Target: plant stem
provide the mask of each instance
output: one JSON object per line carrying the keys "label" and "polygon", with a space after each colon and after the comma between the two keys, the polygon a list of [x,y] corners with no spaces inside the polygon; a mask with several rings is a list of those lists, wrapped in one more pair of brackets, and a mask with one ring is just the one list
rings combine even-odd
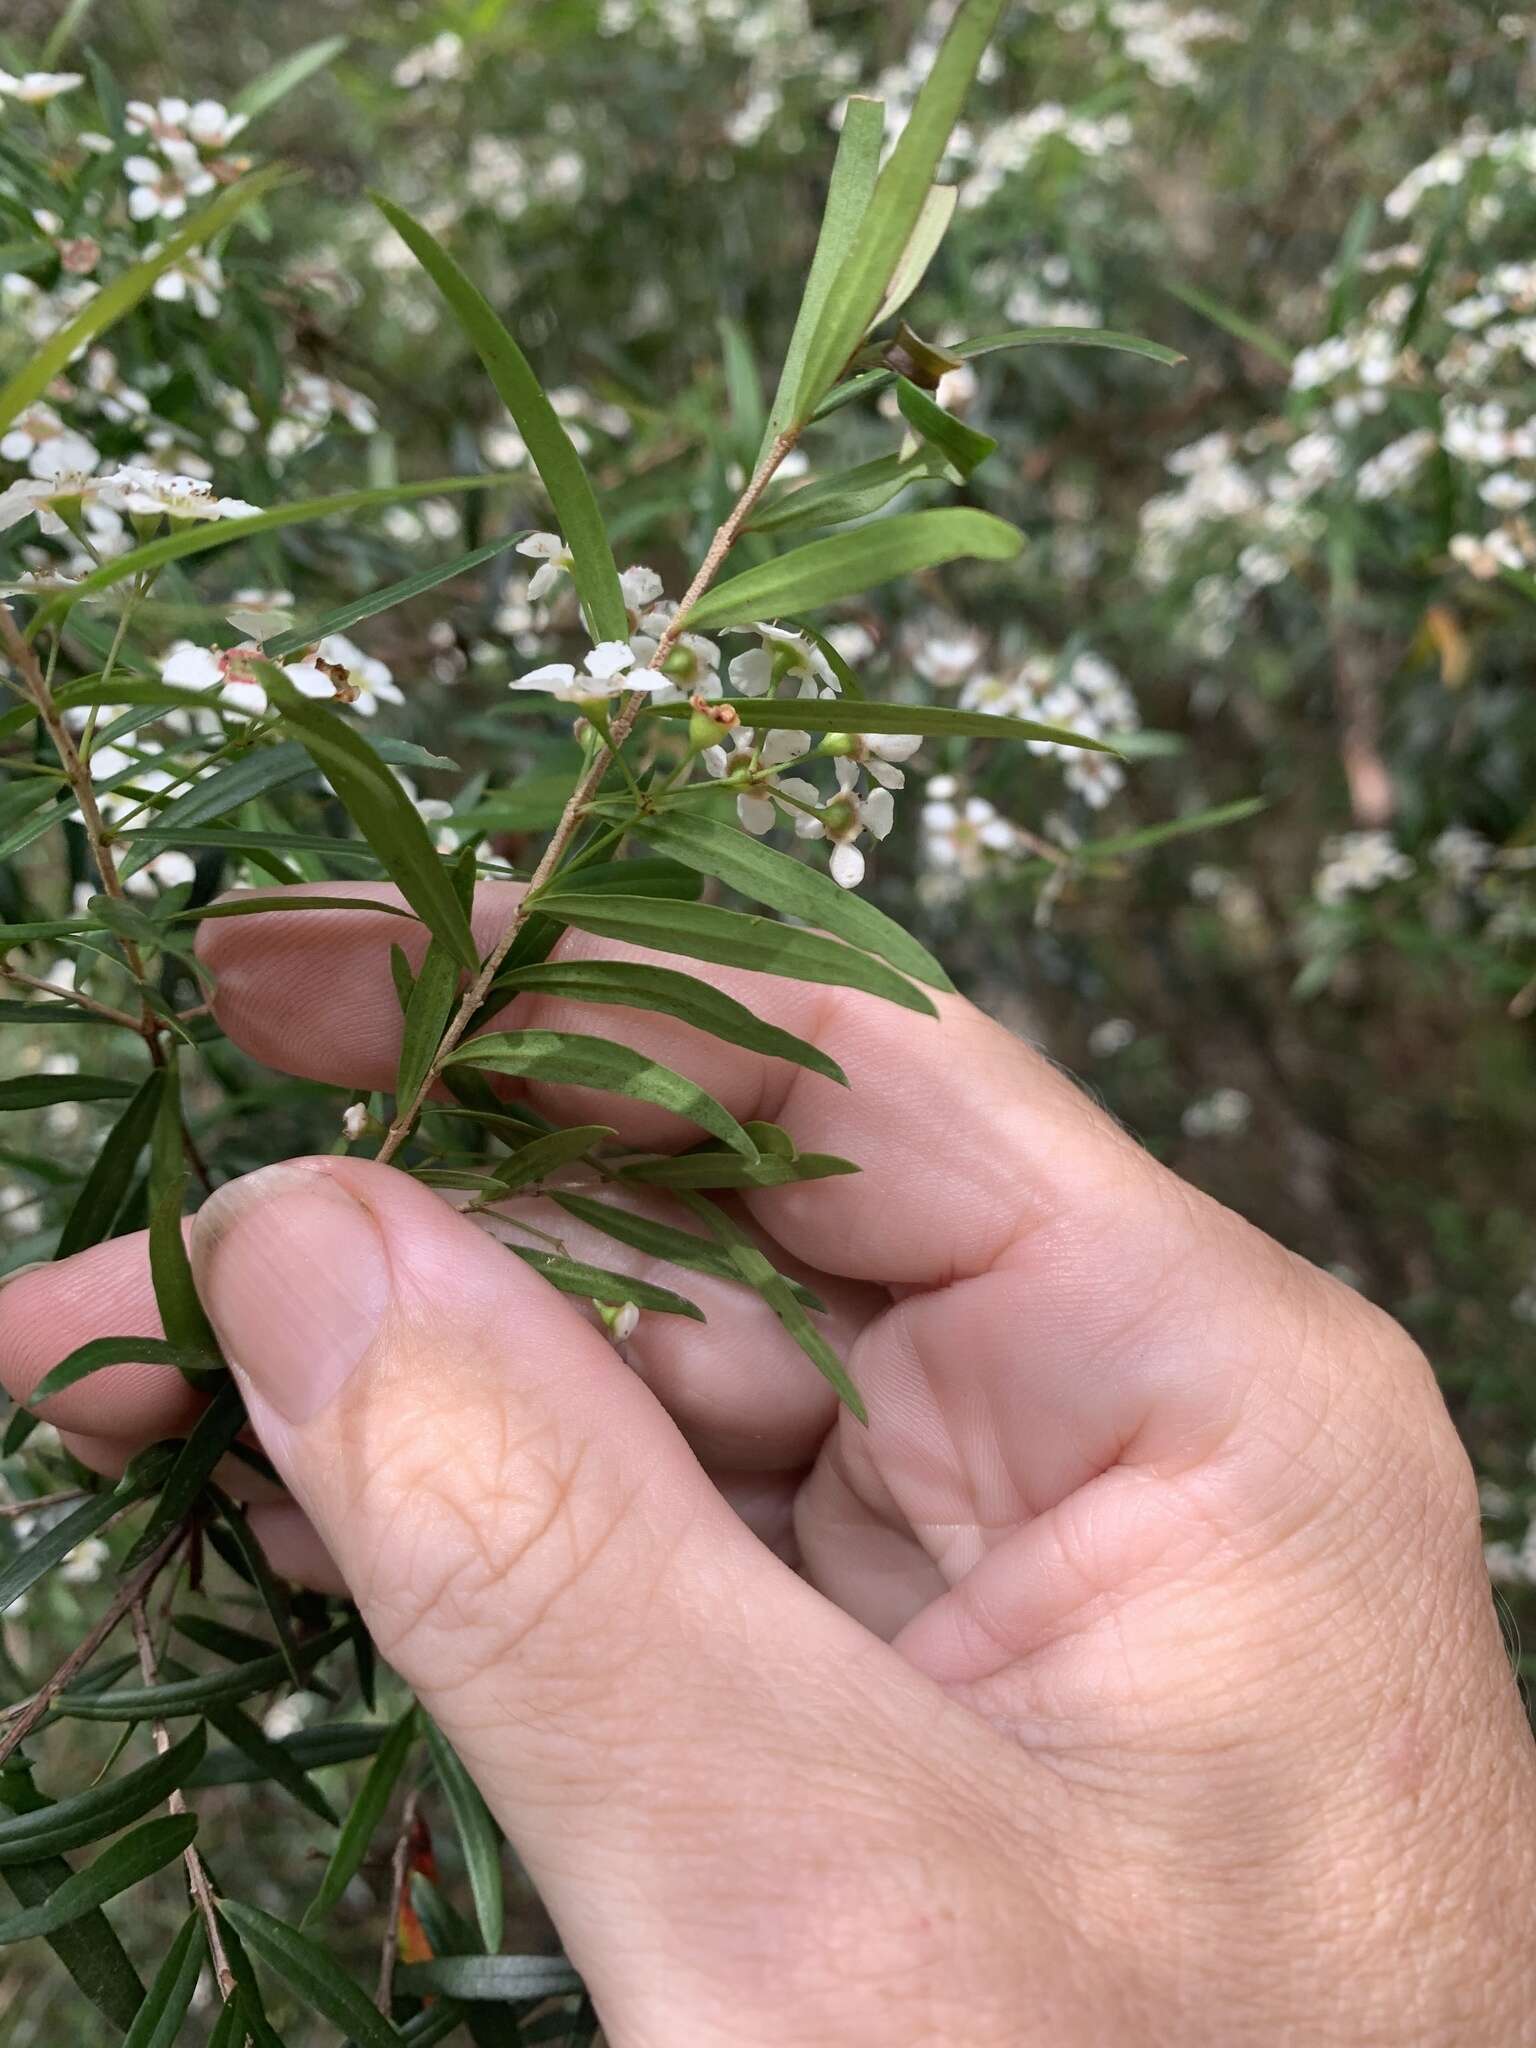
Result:
{"label": "plant stem", "polygon": [[0,1519],[18,1518],[36,1511],[81,1500],[89,1497],[84,1489],[75,1488],[62,1490],[26,1499],[0,1503]]}
{"label": "plant stem", "polygon": [[392,2004],[394,1975],[399,1947],[399,1925],[409,1883],[411,1850],[419,1806],[419,1793],[413,1789],[407,1796],[391,1861],[391,1884],[385,1931],[382,1945],[376,2001],[377,2009],[388,2019]]}
{"label": "plant stem", "polygon": [[[406,1141],[446,1061],[465,1034],[535,904],[539,892],[554,876],[580,827],[586,808],[598,791],[614,759],[629,737],[649,696],[637,690],[626,697],[610,724],[606,743],[595,752],[566,805],[523,896],[455,1012],[427,1072],[410,1103],[399,1105],[377,1159],[383,1164],[392,1161]],[[801,428],[792,426],[775,440],[733,508],[717,531],[675,615],[663,633],[648,666],[659,670],[686,627],[687,615],[708,588],[772,478],[797,441]]]}
{"label": "plant stem", "polygon": [[187,1537],[185,1526],[173,1529],[140,1568],[122,1586],[101,1618],[38,1690],[15,1714],[12,1724],[0,1738],[0,1765],[23,1742],[63,1689],[82,1670],[135,1603],[141,1600],[168,1559]]}
{"label": "plant stem", "polygon": [[[212,1888],[206,1868],[194,1844],[189,1844],[183,1855],[192,1900],[203,1923],[214,1973],[223,2000],[227,2003],[237,1986],[228,1960]],[[146,1685],[155,1685],[159,1679],[159,1666],[146,1614],[143,1596],[132,1600],[131,1615],[141,1673]],[[156,1718],[152,1728],[156,1749],[163,1755],[171,1746],[170,1733],[164,1721]],[[173,1815],[185,1814],[189,1807],[180,1789],[171,1793],[166,1804]]]}
{"label": "plant stem", "polygon": [[53,996],[60,1001],[88,1011],[105,1022],[138,1032],[142,1029],[141,1022],[126,1012],[100,1002],[78,990],[64,991],[41,979],[18,971],[6,963],[0,963],[0,979],[37,993]]}

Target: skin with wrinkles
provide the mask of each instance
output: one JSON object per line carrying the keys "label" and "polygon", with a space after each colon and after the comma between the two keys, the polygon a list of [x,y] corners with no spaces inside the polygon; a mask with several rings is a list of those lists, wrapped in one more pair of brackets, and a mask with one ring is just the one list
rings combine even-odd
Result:
{"label": "skin with wrinkles", "polygon": [[[387,1167],[332,1157],[273,1168],[219,1191],[192,1232],[199,1282],[289,1498],[257,1502],[255,1521],[280,1568],[356,1595],[382,1647],[459,1747],[549,1904],[617,2048],[759,2043],[1212,2044],[1536,2043],[1528,1989],[1536,1761],[1487,1595],[1471,1476],[1426,1364],[1401,1331],[1357,1297],[1158,1168],[1048,1064],[956,997],[933,1023],[852,993],[715,970],[720,987],[839,1061],[851,1090],[652,1015],[524,996],[497,1023],[601,1031],[691,1075],[737,1115],[784,1122],[800,1146],[858,1160],[860,1176],[750,1194],[740,1212],[778,1262],[821,1292],[872,1419],[853,1423],[754,1296],[690,1274],[707,1326],[646,1314],[622,1360],[590,1321],[448,1203]],[[221,921],[202,928],[222,1028],[261,1061],[329,1082],[388,1087],[400,1029],[387,956],[400,922],[361,910]],[[88,1335],[158,1328],[141,1239],[125,1238],[17,1280],[0,1295],[0,1373],[17,1396]],[[164,1368],[117,1367],[65,1393],[48,1412],[103,1470],[192,1417],[196,1403]],[[537,1108],[663,1147],[697,1136],[668,1113],[577,1089],[534,1087]],[[534,1197],[508,1205],[607,1265],[675,1279]],[[486,889],[476,910],[482,945],[507,917],[508,891]],[[653,957],[570,935],[567,956]]]}

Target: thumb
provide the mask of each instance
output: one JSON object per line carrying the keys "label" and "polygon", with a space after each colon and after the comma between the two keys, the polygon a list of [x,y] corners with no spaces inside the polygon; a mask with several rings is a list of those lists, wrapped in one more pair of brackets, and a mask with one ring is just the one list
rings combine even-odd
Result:
{"label": "thumb", "polygon": [[714,2039],[704,2014],[689,2032],[685,1984],[716,1974],[698,1930],[713,1927],[726,1947],[739,1898],[739,1941],[762,1956],[753,1900],[784,1892],[793,1839],[807,1837],[806,1800],[837,1771],[853,1797],[890,1750],[870,1729],[889,1715],[906,1727],[964,1713],[760,1547],[713,1489],[665,1412],[571,1304],[493,1239],[408,1177],[376,1164],[331,1158],[274,1166],[220,1190],[198,1214],[192,1250],[201,1296],[241,1382],[264,1446],[338,1563],[384,1656],[413,1687],[471,1770],[544,1897],[609,2022],[659,2000],[633,2035]]}

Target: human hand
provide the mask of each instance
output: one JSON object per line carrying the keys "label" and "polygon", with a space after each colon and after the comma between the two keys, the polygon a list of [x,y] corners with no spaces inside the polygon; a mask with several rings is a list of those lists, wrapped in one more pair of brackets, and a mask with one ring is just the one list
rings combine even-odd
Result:
{"label": "human hand", "polygon": [[[279,1569],[354,1593],[380,1646],[456,1744],[550,1907],[616,2047],[892,2043],[1480,2043],[1536,2041],[1527,1984],[1536,1761],[1487,1597],[1470,1473],[1424,1361],[1392,1322],[1157,1166],[1043,1061],[958,998],[932,1023],[850,993],[724,973],[720,984],[840,1060],[852,1091],[639,1012],[604,1028],[704,1083],[738,1116],[781,1121],[804,1149],[845,1153],[863,1174],[749,1195],[744,1208],[783,1266],[815,1284],[871,1413],[861,1428],[747,1291],[690,1275],[709,1325],[646,1315],[622,1360],[574,1306],[433,1193],[386,1167],[336,1157],[271,1168],[221,1189],[198,1216],[192,1245],[202,1293],[291,1501],[258,1503],[255,1520]],[[399,1033],[387,959],[396,919],[320,911],[204,926],[221,1026],[259,1060],[329,1082],[388,1087]],[[158,1330],[142,1238],[123,1238],[17,1280],[0,1295],[0,1372],[20,1399],[63,1354],[95,1334]],[[191,1420],[196,1398],[163,1367],[102,1372],[47,1406],[80,1455],[104,1469]],[[571,1089],[535,1089],[537,1107],[661,1145],[693,1138],[665,1113]],[[579,1029],[575,1006],[523,997],[511,1021]],[[622,1265],[623,1252],[551,1212],[571,1250]],[[504,890],[480,897],[481,938],[505,916]]]}

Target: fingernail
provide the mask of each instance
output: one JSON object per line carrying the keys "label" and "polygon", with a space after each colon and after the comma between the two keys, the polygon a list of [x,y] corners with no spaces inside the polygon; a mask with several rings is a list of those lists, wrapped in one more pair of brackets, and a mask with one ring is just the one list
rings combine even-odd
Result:
{"label": "fingernail", "polygon": [[218,1189],[195,1218],[190,1252],[200,1295],[230,1362],[258,1396],[290,1424],[306,1423],[335,1397],[371,1346],[391,1298],[390,1270],[383,1240],[372,1214],[324,1170],[306,1165],[281,1163]]}

